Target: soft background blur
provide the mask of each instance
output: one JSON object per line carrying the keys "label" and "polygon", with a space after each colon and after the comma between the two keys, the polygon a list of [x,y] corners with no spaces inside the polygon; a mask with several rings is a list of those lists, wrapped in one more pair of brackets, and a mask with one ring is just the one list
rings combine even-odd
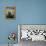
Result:
{"label": "soft background blur", "polygon": [[[9,33],[12,32],[16,32],[17,35],[18,30],[17,29],[17,25],[20,24],[46,24],[46,0],[0,0],[0,44],[7,44],[8,43],[8,39],[7,38]],[[16,19],[14,20],[10,19],[12,20],[7,20],[5,17],[5,7],[8,6],[16,6]],[[16,38],[16,42],[17,44],[17,40]]]}

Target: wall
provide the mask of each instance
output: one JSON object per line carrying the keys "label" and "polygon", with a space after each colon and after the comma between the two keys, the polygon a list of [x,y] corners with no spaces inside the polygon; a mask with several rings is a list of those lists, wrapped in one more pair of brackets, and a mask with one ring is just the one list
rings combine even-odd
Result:
{"label": "wall", "polygon": [[[8,41],[7,37],[10,31],[11,32],[17,32],[17,24],[46,24],[46,0],[1,0],[0,3],[0,44],[3,43],[8,43]],[[5,8],[5,6],[14,6],[12,5],[16,6],[16,20],[12,20],[8,21],[4,16],[5,16],[4,12]],[[17,40],[16,41],[17,43]]]}

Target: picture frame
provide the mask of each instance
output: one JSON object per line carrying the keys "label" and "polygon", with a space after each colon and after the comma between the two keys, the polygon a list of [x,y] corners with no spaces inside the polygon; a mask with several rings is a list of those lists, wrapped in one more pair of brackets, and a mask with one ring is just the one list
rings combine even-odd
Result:
{"label": "picture frame", "polygon": [[5,9],[5,18],[8,19],[12,19],[16,18],[16,7],[14,6],[6,6]]}

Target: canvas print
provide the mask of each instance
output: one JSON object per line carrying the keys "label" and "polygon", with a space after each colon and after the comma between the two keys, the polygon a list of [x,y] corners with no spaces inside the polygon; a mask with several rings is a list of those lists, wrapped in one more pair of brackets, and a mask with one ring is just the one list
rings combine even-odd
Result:
{"label": "canvas print", "polygon": [[18,43],[18,37],[16,32],[9,32],[7,39],[8,39],[8,46],[12,46]]}
{"label": "canvas print", "polygon": [[[38,41],[46,41],[46,25],[28,25],[24,24],[26,25],[19,25],[20,31],[19,29],[20,33],[20,42],[21,40],[25,40]],[[19,32],[18,31],[18,33],[19,33]]]}
{"label": "canvas print", "polygon": [[12,6],[9,6],[5,7],[5,17],[8,19],[12,19],[16,18],[16,7]]}

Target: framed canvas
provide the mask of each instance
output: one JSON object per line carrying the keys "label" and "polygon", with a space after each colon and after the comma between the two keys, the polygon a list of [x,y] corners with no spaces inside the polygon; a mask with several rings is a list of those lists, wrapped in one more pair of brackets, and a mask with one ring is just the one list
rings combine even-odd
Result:
{"label": "framed canvas", "polygon": [[29,24],[22,24],[18,25],[18,32],[19,36],[18,34],[19,42],[22,40],[26,40],[37,41],[46,41],[46,25],[38,25],[34,24],[36,25],[31,24],[33,25]]}
{"label": "framed canvas", "polygon": [[5,18],[8,19],[12,19],[16,18],[16,7],[14,6],[9,6],[5,7]]}

